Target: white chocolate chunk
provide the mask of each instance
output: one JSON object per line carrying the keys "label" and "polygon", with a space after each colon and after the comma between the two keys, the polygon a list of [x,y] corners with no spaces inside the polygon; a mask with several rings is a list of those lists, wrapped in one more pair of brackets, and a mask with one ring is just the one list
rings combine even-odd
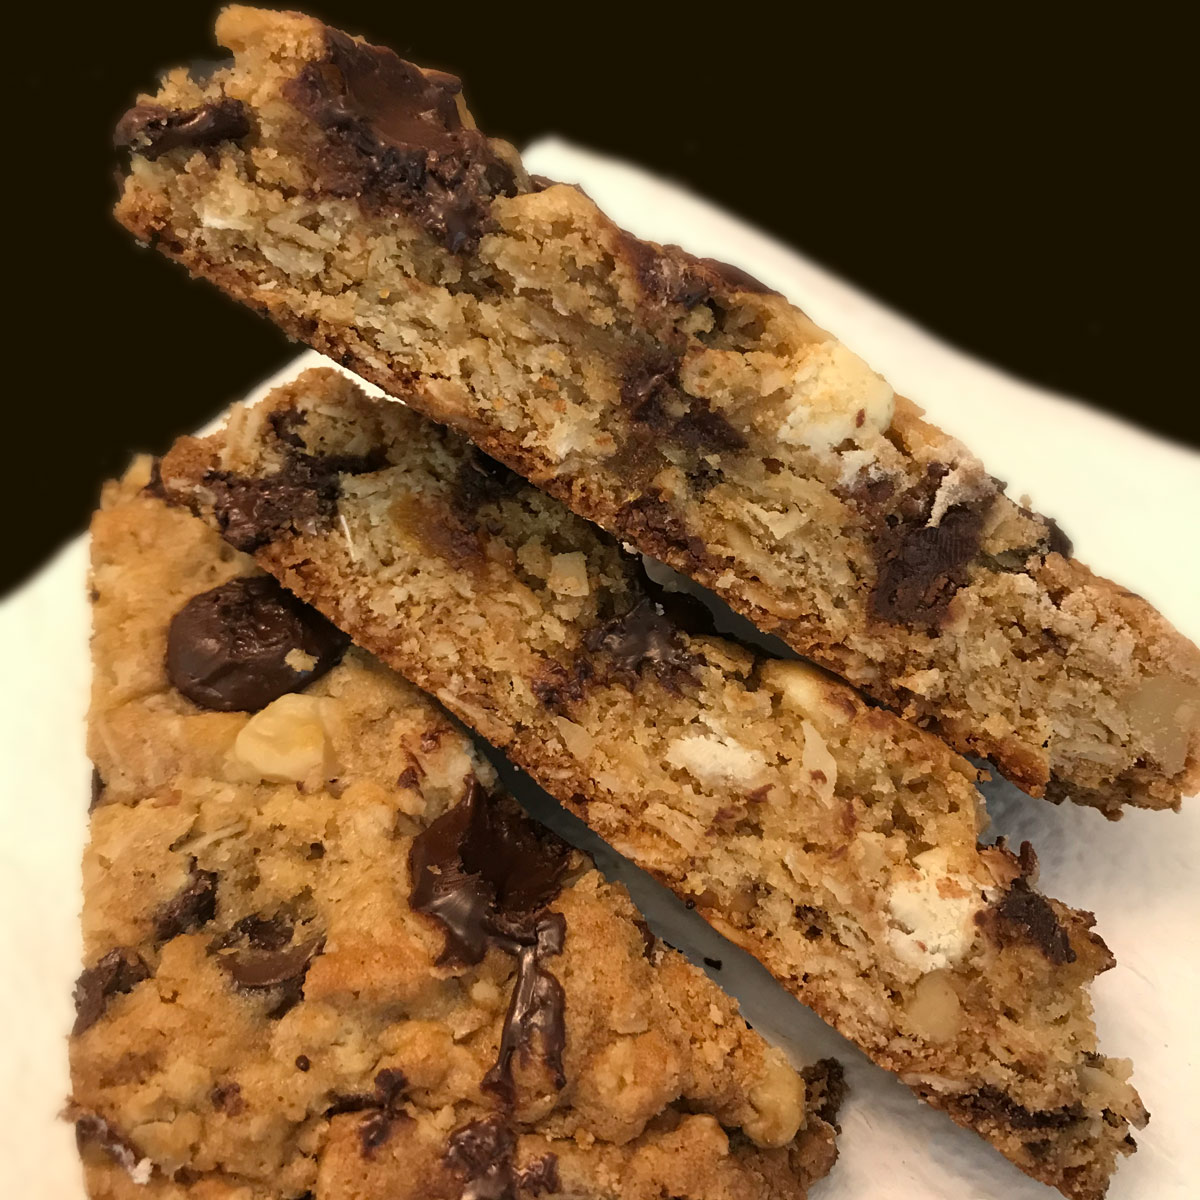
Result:
{"label": "white chocolate chunk", "polygon": [[829,450],[846,440],[853,440],[865,431],[881,432],[890,426],[894,408],[894,393],[890,386],[861,359],[840,343],[832,339],[809,347],[791,382],[791,394],[779,433],[780,440],[790,445],[803,446],[819,451]]}

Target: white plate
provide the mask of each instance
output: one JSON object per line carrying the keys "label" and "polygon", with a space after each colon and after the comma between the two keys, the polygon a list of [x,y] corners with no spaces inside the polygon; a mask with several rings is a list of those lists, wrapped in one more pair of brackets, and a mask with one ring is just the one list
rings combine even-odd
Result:
{"label": "white plate", "polygon": [[[735,263],[785,293],[929,410],[933,420],[962,437],[1016,493],[1031,492],[1036,507],[1059,518],[1086,562],[1139,590],[1194,640],[1200,633],[1200,563],[1194,525],[1200,510],[1200,457],[1061,398],[1024,385],[960,354],[744,224],[644,172],[547,140],[526,154],[531,170],[580,183],[617,221],[641,234]],[[81,538],[0,608],[0,639],[9,665],[0,700],[0,1165],[1,1194],[24,1200],[76,1200],[83,1194],[70,1131],[56,1118],[68,1090],[65,1037],[71,1021],[70,989],[78,968],[79,861],[85,836],[89,772],[82,742],[87,683],[86,546]],[[1194,801],[1181,815],[1135,812],[1113,825],[1091,811],[1028,800],[1004,785],[991,785],[987,796],[996,832],[1035,843],[1046,891],[1098,915],[1098,927],[1119,961],[1093,988],[1104,1050],[1135,1059],[1135,1081],[1154,1116],[1134,1157],[1119,1168],[1111,1200],[1183,1198],[1199,1176],[1197,986],[1200,982],[1196,932],[1200,810]],[[792,1047],[802,1061],[833,1052],[846,1064],[852,1092],[842,1117],[841,1160],[815,1193],[819,1200],[1046,1200],[1052,1193],[1024,1177],[980,1141],[927,1108],[778,989],[752,961],[707,941],[708,930],[632,876],[634,889],[675,945],[725,961],[718,978],[739,995],[752,1024]],[[286,375],[317,360],[306,354]]]}

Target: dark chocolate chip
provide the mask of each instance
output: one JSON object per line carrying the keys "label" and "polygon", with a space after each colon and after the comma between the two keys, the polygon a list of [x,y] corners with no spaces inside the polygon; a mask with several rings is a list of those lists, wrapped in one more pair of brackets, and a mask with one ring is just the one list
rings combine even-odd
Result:
{"label": "dark chocolate chip", "polygon": [[200,707],[220,711],[257,711],[285,693],[300,690],[340,661],[349,640],[318,612],[281,587],[270,576],[240,577],[191,599],[172,620],[167,639],[167,672],[174,687]]}
{"label": "dark chocolate chip", "polygon": [[1024,877],[1017,879],[992,910],[1002,944],[1013,938],[1027,941],[1036,946],[1052,964],[1061,965],[1074,962],[1077,958],[1066,930],[1061,924],[1054,910],[1044,896],[1030,888]]}
{"label": "dark chocolate chip", "polygon": [[250,123],[242,102],[232,99],[224,99],[177,112],[158,105],[137,105],[126,112],[119,121],[114,134],[114,146],[119,149],[129,149],[153,161],[162,155],[178,148],[204,148],[228,141],[239,141],[250,133]]}
{"label": "dark chocolate chip", "polygon": [[557,1156],[552,1153],[547,1153],[516,1172],[514,1181],[518,1189],[532,1197],[557,1194],[561,1187]]}
{"label": "dark chocolate chip", "polygon": [[156,940],[162,942],[195,930],[214,919],[216,911],[217,889],[217,875],[213,872],[196,869],[194,865],[187,884],[181,892],[159,907],[154,917],[154,931]]}
{"label": "dark chocolate chip", "polygon": [[1055,1109],[1043,1110],[1032,1110],[1017,1102],[993,1085],[985,1085],[976,1092],[953,1098],[953,1107],[971,1116],[1000,1121],[1019,1132],[1062,1129],[1081,1121],[1084,1115],[1080,1105],[1074,1104]]}
{"label": "dark chocolate chip", "polygon": [[464,124],[458,106],[459,80],[440,72],[425,73],[387,49],[357,42],[329,29],[325,61],[307,64],[284,88],[285,97],[321,132],[322,144],[317,155],[320,188],[332,195],[355,198],[373,210],[400,210],[451,253],[472,253],[489,224],[491,203],[497,196],[516,194],[515,172],[479,131]]}
{"label": "dark chocolate chip", "polygon": [[78,1036],[95,1024],[103,1014],[111,997],[118,994],[127,994],[140,982],[150,977],[150,971],[142,957],[134,950],[127,948],[117,948],[110,951],[95,963],[81,973],[75,985],[74,998],[76,1013],[72,1034]]}
{"label": "dark chocolate chip", "polygon": [[302,1072],[306,1072],[310,1070],[311,1066],[311,1061],[307,1055],[301,1054],[296,1057],[295,1062],[295,1067]]}
{"label": "dark chocolate chip", "polygon": [[622,505],[617,514],[617,531],[630,542],[645,548],[646,552],[664,562],[682,560],[684,574],[691,574],[710,561],[704,541],[690,533],[682,516],[658,493],[651,491]]}

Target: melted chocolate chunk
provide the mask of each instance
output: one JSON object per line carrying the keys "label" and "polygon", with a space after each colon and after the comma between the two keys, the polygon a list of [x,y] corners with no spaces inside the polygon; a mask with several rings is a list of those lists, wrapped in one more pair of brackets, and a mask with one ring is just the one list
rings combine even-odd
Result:
{"label": "melted chocolate chunk", "polygon": [[214,919],[216,911],[217,887],[217,875],[213,872],[196,869],[194,864],[187,884],[181,892],[158,909],[154,918],[154,931],[156,940],[162,942],[195,930]]}
{"label": "melted chocolate chunk", "polygon": [[220,962],[238,988],[245,990],[267,989],[302,981],[313,958],[320,953],[324,939],[317,935],[300,943],[279,949],[261,950],[249,949],[220,954]]}
{"label": "melted chocolate chunk", "polygon": [[556,1154],[547,1153],[518,1169],[515,1164],[516,1138],[510,1127],[499,1116],[491,1115],[455,1130],[449,1137],[444,1163],[462,1179],[462,1196],[477,1200],[516,1200],[518,1194],[534,1196],[557,1194],[561,1187]]}
{"label": "melted chocolate chunk", "polygon": [[[660,349],[631,359],[624,370],[620,392],[622,402],[629,412],[631,421],[652,431],[696,457],[744,448],[747,442],[722,413],[713,411],[708,401],[684,393],[679,382],[679,356]],[[689,473],[695,475],[700,467],[694,464]]]}
{"label": "melted chocolate chunk", "polygon": [[130,149],[152,161],[164,154],[181,147],[192,149],[213,146],[225,141],[238,141],[248,135],[251,127],[243,103],[234,99],[224,99],[186,110],[176,111],[157,105],[137,105],[126,112],[119,121],[114,134],[114,146],[119,149]]}
{"label": "melted chocolate chunk", "polygon": [[439,72],[425,73],[387,49],[358,42],[329,29],[325,60],[308,64],[285,87],[285,97],[323,133],[318,155],[320,187],[331,195],[357,198],[374,210],[400,210],[452,253],[472,253],[490,222],[490,203],[498,196],[517,193],[516,173],[478,130],[465,126],[456,100],[462,86],[455,77]]}
{"label": "melted chocolate chunk", "polygon": [[1018,878],[992,910],[998,935],[1002,945],[1012,938],[1028,941],[1037,947],[1051,963],[1061,965],[1074,962],[1076,957],[1067,932],[1060,923],[1056,914],[1046,898],[1032,889],[1024,878]]}
{"label": "melted chocolate chunk", "polygon": [[291,451],[281,469],[276,474],[256,478],[225,471],[209,471],[204,480],[218,528],[228,542],[248,554],[285,534],[312,535],[326,530],[337,514],[341,474],[359,475],[377,471],[387,464],[381,448],[364,455],[312,455]]}
{"label": "melted chocolate chunk", "polygon": [[878,532],[873,545],[878,575],[871,595],[872,611],[884,620],[913,627],[936,628],[957,591],[968,582],[967,567],[979,551],[983,525],[983,509],[969,505],[957,505],[948,509],[937,526],[930,526],[921,519],[913,520],[890,518]]}
{"label": "melted chocolate chunk", "polygon": [[1076,1104],[1050,1110],[1032,1110],[1018,1103],[995,1086],[986,1085],[977,1092],[958,1097],[953,1101],[955,1107],[973,1116],[994,1119],[1018,1131],[1050,1130],[1066,1128],[1082,1119],[1084,1114],[1080,1105]]}
{"label": "melted chocolate chunk", "polygon": [[509,924],[509,943],[503,946],[517,956],[517,976],[503,1028],[497,1061],[484,1078],[483,1085],[510,1104],[516,1099],[512,1071],[514,1056],[527,1054],[536,1037],[540,1042],[543,1059],[551,1069],[557,1089],[565,1085],[562,1056],[565,1045],[565,994],[557,978],[542,966],[543,958],[561,953],[565,941],[566,919],[559,913],[545,913],[535,918],[524,917]]}
{"label": "melted chocolate chunk", "polygon": [[[237,578],[191,599],[172,620],[167,638],[167,671],[172,684],[193,703],[210,710],[256,712],[285,693],[300,690],[340,661],[349,640],[320,614],[268,576]],[[298,654],[312,660],[312,666],[290,663]]]}
{"label": "melted chocolate chunk", "polygon": [[80,974],[74,989],[76,1017],[72,1030],[73,1036],[78,1036],[97,1022],[103,1014],[111,997],[120,994],[127,994],[140,982],[150,977],[150,971],[142,957],[133,949],[116,947]]}
{"label": "melted chocolate chunk", "polygon": [[691,573],[710,560],[703,540],[689,532],[683,519],[661,495],[652,491],[622,505],[617,514],[617,529],[632,543],[646,547],[648,553],[663,561],[681,555],[686,560],[685,574]]}
{"label": "melted chocolate chunk", "polygon": [[289,918],[281,914],[265,918],[254,914],[241,919],[213,944],[213,950],[224,950],[244,941],[255,950],[278,951],[291,942],[293,931],[293,924]]}
{"label": "melted chocolate chunk", "polygon": [[681,679],[692,675],[700,659],[682,646],[680,631],[666,616],[661,606],[648,599],[643,599],[625,615],[591,632],[584,641],[588,651],[602,658],[601,669],[607,668],[607,674],[633,687],[643,668],[648,666],[664,687],[678,693]]}
{"label": "melted chocolate chunk", "polygon": [[480,962],[491,944],[517,958],[517,977],[503,1029],[498,1060],[483,1083],[511,1101],[513,1056],[527,1053],[535,1037],[540,1039],[541,1051],[560,1088],[564,1080],[561,1058],[565,1040],[563,1013],[565,998],[559,981],[543,967],[543,959],[561,952],[565,935],[565,919],[544,910],[560,889],[570,851],[560,839],[533,824],[513,806],[496,804],[473,779],[463,800],[415,838],[410,853],[412,907],[436,919],[446,933],[446,945],[438,963],[474,964]]}

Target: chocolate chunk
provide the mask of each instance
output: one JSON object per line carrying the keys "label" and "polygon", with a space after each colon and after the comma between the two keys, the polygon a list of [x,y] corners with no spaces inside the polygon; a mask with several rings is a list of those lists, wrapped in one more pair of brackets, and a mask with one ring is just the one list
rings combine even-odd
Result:
{"label": "chocolate chunk", "polygon": [[710,275],[701,262],[675,245],[660,246],[638,239],[627,233],[622,233],[620,241],[621,248],[632,267],[648,304],[657,307],[679,305],[691,310],[711,295]]}
{"label": "chocolate chunk", "polygon": [[229,1116],[236,1116],[242,1113],[246,1107],[245,1101],[241,1094],[240,1085],[234,1082],[217,1084],[212,1090],[210,1097],[213,1107]]}
{"label": "chocolate chunk", "polygon": [[701,660],[683,646],[678,628],[668,620],[660,606],[648,599],[643,599],[626,614],[589,633],[585,640],[587,650],[603,659],[601,670],[633,687],[643,667],[648,666],[664,687],[678,693],[681,678],[691,676]]}
{"label": "chocolate chunk", "polygon": [[214,919],[216,911],[217,887],[217,875],[213,872],[196,869],[194,864],[187,884],[183,890],[157,910],[154,919],[154,931],[156,940],[162,942],[195,930]]}
{"label": "chocolate chunk", "polygon": [[495,889],[482,875],[465,868],[462,859],[464,845],[469,835],[474,809],[473,795],[445,813],[414,839],[410,852],[411,902],[414,909],[435,919],[445,931],[446,943],[438,964],[472,964],[480,962],[486,953],[489,934],[487,918],[496,899]]}
{"label": "chocolate chunk", "polygon": [[318,155],[319,186],[330,195],[356,198],[373,210],[400,210],[451,253],[472,253],[490,222],[490,203],[498,196],[517,193],[516,173],[478,130],[465,126],[456,100],[462,86],[455,77],[439,72],[425,73],[387,49],[358,42],[329,29],[326,56],[323,62],[307,64],[283,89],[289,102],[321,131],[322,142]]}
{"label": "chocolate chunk", "polygon": [[293,931],[293,922],[282,914],[266,917],[253,914],[238,921],[223,935],[215,941],[212,947],[214,951],[225,950],[244,941],[255,950],[278,951],[291,942]]}
{"label": "chocolate chunk", "polygon": [[457,469],[451,495],[451,505],[455,512],[465,518],[474,518],[481,507],[498,502],[517,493],[527,486],[522,478],[505,465],[471,446]]}
{"label": "chocolate chunk", "polygon": [[106,1119],[91,1111],[75,1112],[74,1122],[77,1145],[81,1153],[88,1143],[97,1145],[104,1151],[138,1183],[147,1183],[153,1170],[153,1164],[140,1153],[128,1138]]}
{"label": "chocolate chunk", "polygon": [[320,953],[324,939],[317,935],[297,944],[275,950],[241,950],[219,955],[221,964],[239,989],[252,990],[271,988],[302,980],[313,958]]}
{"label": "chocolate chunk", "polygon": [[218,528],[227,541],[237,549],[250,553],[285,535],[313,535],[325,531],[336,516],[340,485],[337,470],[324,470],[317,458],[297,455],[276,474],[260,478],[249,477],[223,471],[211,471],[204,480]]}
{"label": "chocolate chunk", "polygon": [[917,628],[937,628],[955,594],[968,580],[967,567],[979,551],[983,525],[983,508],[971,505],[956,505],[945,511],[938,526],[930,526],[921,519],[909,520],[892,517],[878,531],[874,543],[877,578],[871,594],[872,612],[884,620]]}
{"label": "chocolate chunk", "polygon": [[550,1068],[557,1088],[565,1085],[562,1056],[565,1045],[565,994],[557,978],[542,966],[544,958],[561,953],[565,942],[566,919],[559,913],[545,913],[535,918],[524,918],[509,925],[509,937],[517,958],[517,975],[502,1031],[498,1060],[484,1078],[483,1085],[509,1103],[516,1099],[511,1065],[517,1053],[527,1054],[536,1037],[540,1042],[543,1059]]}
{"label": "chocolate chunk", "polygon": [[132,949],[119,947],[110,951],[95,963],[80,974],[74,989],[76,1016],[72,1032],[77,1037],[97,1022],[105,1010],[109,999],[115,995],[129,993],[137,984],[150,977],[150,971],[142,957]]}
{"label": "chocolate chunk", "polygon": [[1031,889],[1024,877],[1016,879],[992,911],[995,925],[1002,946],[1012,939],[1024,940],[1036,946],[1052,964],[1061,965],[1073,962],[1077,959],[1066,930],[1060,923],[1054,910],[1044,896]]}
{"label": "chocolate chunk", "polygon": [[240,577],[191,599],[172,620],[167,639],[167,673],[174,687],[201,708],[220,711],[256,712],[283,694],[301,689],[339,662],[349,640],[319,613],[283,588],[270,576]]}
{"label": "chocolate chunk", "polygon": [[498,1061],[485,1078],[484,1085],[511,1100],[513,1057],[527,1052],[535,1037],[540,1040],[541,1052],[560,1087],[564,1079],[561,1060],[565,1039],[563,1013],[565,998],[559,981],[542,966],[544,958],[560,953],[566,936],[563,916],[543,911],[559,890],[569,859],[569,848],[554,835],[530,822],[514,805],[499,805],[472,779],[466,797],[414,839],[410,857],[412,907],[436,919],[446,933],[446,945],[438,963],[479,963],[492,944],[517,958],[516,981],[502,1033]]}
{"label": "chocolate chunk", "polygon": [[225,141],[239,141],[249,134],[251,126],[243,103],[234,99],[224,99],[177,112],[158,105],[137,105],[126,112],[119,121],[114,134],[114,146],[119,149],[130,149],[152,161],[177,148],[201,148],[215,145]]}

